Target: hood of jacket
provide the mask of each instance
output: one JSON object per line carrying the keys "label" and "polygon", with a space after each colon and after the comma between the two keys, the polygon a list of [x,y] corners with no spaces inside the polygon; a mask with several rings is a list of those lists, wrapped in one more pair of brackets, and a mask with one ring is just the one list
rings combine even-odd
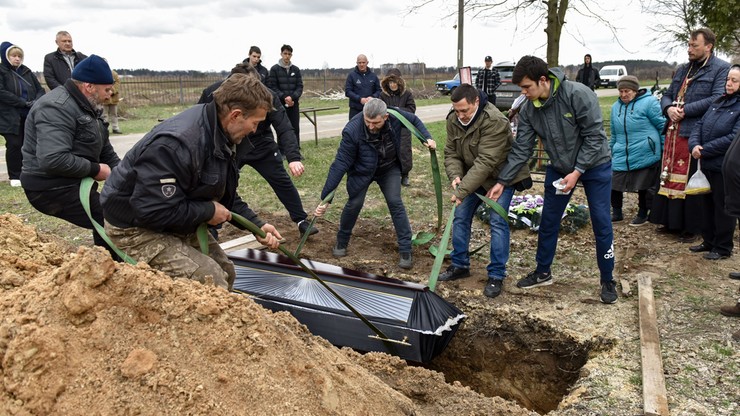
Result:
{"label": "hood of jacket", "polygon": [[[395,75],[386,75],[381,81],[381,87],[382,91],[388,95],[401,95],[405,92],[406,88],[405,86],[405,82],[402,78]],[[392,91],[389,86],[390,81],[394,81],[398,85],[398,89],[396,91]]]}
{"label": "hood of jacket", "polygon": [[7,55],[8,50],[12,47],[17,46],[12,43],[7,41],[5,41],[0,44],[0,58],[3,65],[9,68],[13,67],[12,66]]}
{"label": "hood of jacket", "polygon": [[565,79],[565,75],[561,67],[555,67],[548,70],[548,77],[551,81],[550,92],[548,99],[543,102],[539,99],[532,101],[532,103],[536,108],[545,107],[550,103],[554,102],[561,84]]}

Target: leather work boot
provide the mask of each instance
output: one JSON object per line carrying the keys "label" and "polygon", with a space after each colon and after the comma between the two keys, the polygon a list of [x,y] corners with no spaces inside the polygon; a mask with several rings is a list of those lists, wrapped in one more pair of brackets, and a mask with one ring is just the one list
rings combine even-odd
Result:
{"label": "leather work boot", "polygon": [[740,317],[740,302],[739,302],[734,305],[730,305],[722,306],[720,309],[721,314],[725,316],[732,317]]}

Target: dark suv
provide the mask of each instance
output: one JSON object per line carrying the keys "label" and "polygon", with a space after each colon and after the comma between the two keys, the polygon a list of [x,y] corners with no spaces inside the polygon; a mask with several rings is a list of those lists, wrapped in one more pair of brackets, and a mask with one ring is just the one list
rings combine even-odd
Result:
{"label": "dark suv", "polygon": [[517,85],[512,83],[513,70],[515,66],[515,62],[506,61],[499,63],[493,66],[498,70],[500,76],[501,84],[495,93],[497,97],[496,106],[500,111],[506,111],[510,109],[514,101],[521,93],[521,88]]}

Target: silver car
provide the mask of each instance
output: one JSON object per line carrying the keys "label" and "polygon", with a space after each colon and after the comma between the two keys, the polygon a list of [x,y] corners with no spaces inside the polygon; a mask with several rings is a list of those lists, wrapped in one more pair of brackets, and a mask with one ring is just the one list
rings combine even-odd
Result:
{"label": "silver car", "polygon": [[493,66],[498,70],[500,76],[501,84],[495,92],[497,97],[496,106],[500,111],[508,111],[511,107],[514,101],[521,93],[521,88],[517,85],[512,83],[512,77],[514,68],[516,63],[509,61],[504,61]]}

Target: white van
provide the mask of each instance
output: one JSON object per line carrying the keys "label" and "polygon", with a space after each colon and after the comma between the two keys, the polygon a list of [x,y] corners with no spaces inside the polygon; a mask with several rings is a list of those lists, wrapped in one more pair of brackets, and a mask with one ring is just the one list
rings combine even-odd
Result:
{"label": "white van", "polygon": [[627,68],[623,65],[607,65],[603,67],[599,70],[600,81],[596,85],[596,87],[606,87],[604,88],[612,87],[616,88],[618,80],[624,76],[628,75]]}

